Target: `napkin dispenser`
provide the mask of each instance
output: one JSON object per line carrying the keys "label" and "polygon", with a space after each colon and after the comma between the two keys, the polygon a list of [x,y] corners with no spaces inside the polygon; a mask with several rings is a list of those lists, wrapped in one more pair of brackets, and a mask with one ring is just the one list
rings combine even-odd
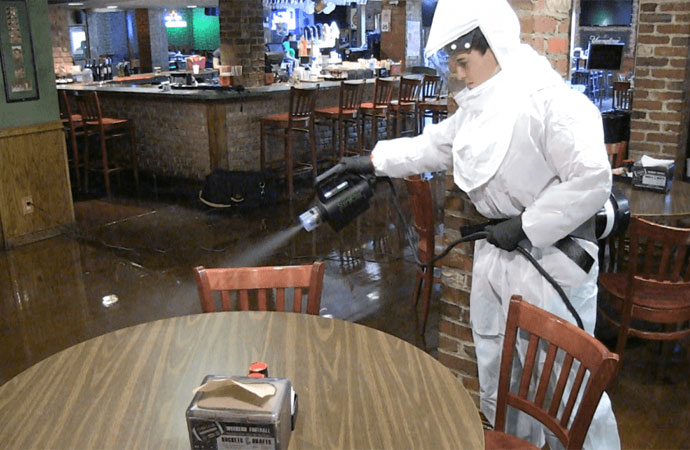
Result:
{"label": "napkin dispenser", "polygon": [[641,160],[635,162],[632,167],[632,187],[635,189],[647,190],[656,192],[665,193],[671,189],[675,164],[671,161],[667,160],[658,160],[644,156]]}
{"label": "napkin dispenser", "polygon": [[195,390],[195,394],[186,412],[186,416],[191,448],[197,450],[229,448],[236,449],[287,449],[296,416],[296,396],[289,380],[284,378],[255,378],[235,376],[229,377],[209,375],[204,378],[202,385]]}

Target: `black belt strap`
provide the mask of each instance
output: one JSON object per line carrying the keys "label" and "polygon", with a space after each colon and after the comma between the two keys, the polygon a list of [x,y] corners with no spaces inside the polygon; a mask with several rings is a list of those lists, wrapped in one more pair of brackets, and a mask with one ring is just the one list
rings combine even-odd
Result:
{"label": "black belt strap", "polygon": [[[593,242],[596,242],[595,233],[595,218],[593,216],[564,238],[556,242],[554,246],[567,256],[588,274],[595,261],[593,257],[579,244],[575,238],[579,238]],[[503,220],[492,219],[487,222],[476,224],[467,225],[460,228],[461,235],[466,236],[481,231],[485,231],[486,226],[491,225],[495,225]]]}
{"label": "black belt strap", "polygon": [[557,242],[553,245],[567,256],[588,274],[594,263],[594,258],[588,253],[585,250],[572,236],[567,236]]}

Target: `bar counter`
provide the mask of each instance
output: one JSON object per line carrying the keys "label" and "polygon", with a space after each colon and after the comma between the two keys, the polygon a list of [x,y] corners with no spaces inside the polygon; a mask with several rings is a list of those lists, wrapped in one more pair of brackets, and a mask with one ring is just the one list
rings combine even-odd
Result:
{"label": "bar counter", "polygon": [[[135,123],[137,148],[140,170],[157,175],[197,180],[201,180],[214,169],[243,170],[258,170],[260,133],[259,120],[262,116],[288,112],[290,84],[280,83],[267,86],[247,88],[241,92],[228,88],[223,89],[175,88],[167,92],[153,84],[130,84],[109,82],[101,83],[96,82],[88,84],[68,84],[58,85],[58,89],[69,91],[98,91],[104,116],[130,119]],[[339,81],[321,81],[317,82],[302,82],[300,87],[321,86],[316,108],[337,106]],[[267,161],[276,165],[283,156],[282,141],[269,139],[267,147]],[[330,131],[325,127],[317,127],[317,144],[319,152],[330,148]],[[364,102],[373,96],[374,79],[365,80]]]}

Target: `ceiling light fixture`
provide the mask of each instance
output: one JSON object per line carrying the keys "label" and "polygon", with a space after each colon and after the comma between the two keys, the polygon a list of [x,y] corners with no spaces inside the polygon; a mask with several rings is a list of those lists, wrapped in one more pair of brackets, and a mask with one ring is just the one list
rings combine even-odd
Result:
{"label": "ceiling light fixture", "polygon": [[106,7],[109,9],[116,9],[119,7],[116,5],[110,5]]}
{"label": "ceiling light fixture", "polygon": [[81,2],[71,2],[67,4],[69,5],[67,6],[82,6],[85,4]]}
{"label": "ceiling light fixture", "polygon": [[192,9],[197,7],[197,5],[188,5],[187,8]]}

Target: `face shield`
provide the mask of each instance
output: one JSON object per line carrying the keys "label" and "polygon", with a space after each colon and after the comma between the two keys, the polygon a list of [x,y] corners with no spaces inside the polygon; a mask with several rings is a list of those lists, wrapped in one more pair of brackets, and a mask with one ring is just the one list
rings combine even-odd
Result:
{"label": "face shield", "polygon": [[470,51],[474,37],[475,29],[457,39],[434,53],[428,57],[428,62],[431,67],[435,69],[437,73],[448,87],[449,95],[452,97],[465,88],[465,82],[457,77],[457,73],[455,69],[455,59],[459,53],[466,53]]}

